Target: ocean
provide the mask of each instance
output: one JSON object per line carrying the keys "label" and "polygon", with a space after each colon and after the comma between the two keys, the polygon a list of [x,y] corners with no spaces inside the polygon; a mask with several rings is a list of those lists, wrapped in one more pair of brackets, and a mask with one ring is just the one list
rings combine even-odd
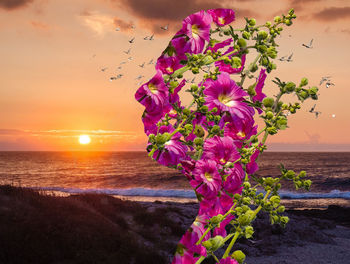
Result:
{"label": "ocean", "polygon": [[[151,160],[145,152],[0,152],[0,184],[7,184],[38,189],[46,193],[52,193],[56,195],[66,195],[91,192],[108,194],[127,199],[143,201],[161,201],[192,202],[196,201],[194,193],[190,187],[185,176],[175,170],[164,167]],[[265,152],[258,158],[259,170],[256,174],[262,177],[279,175],[278,164],[283,163],[287,169],[292,169],[296,171],[307,170],[307,177],[313,181],[310,192],[302,191],[295,191],[290,184],[282,184],[283,188],[280,193],[284,204],[288,207],[299,208],[327,208],[328,205],[333,204],[350,207],[350,152],[314,152],[310,153],[300,152]]]}

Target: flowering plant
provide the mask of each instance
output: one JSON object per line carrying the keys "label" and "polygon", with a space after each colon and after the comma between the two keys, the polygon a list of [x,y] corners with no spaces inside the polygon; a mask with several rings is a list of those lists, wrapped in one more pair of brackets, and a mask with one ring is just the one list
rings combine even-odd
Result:
{"label": "flowering plant", "polygon": [[[279,177],[260,178],[253,174],[258,170],[257,158],[266,148],[265,142],[269,136],[287,128],[288,115],[296,113],[301,106],[299,102],[285,103],[280,100],[287,94],[295,94],[300,102],[310,98],[317,100],[318,87],[306,88],[308,80],[304,77],[298,85],[292,82],[284,82],[277,78],[273,81],[278,87],[279,91],[275,99],[266,95],[263,91],[266,76],[277,67],[273,62],[277,55],[276,37],[280,35],[284,25],[290,26],[296,17],[293,8],[285,15],[275,17],[273,22],[257,25],[255,19],[245,19],[246,23],[245,28],[235,29],[229,24],[235,20],[235,12],[230,9],[213,9],[195,13],[184,19],[182,27],[171,40],[157,61],[155,75],[137,90],[135,97],[145,108],[142,118],[145,132],[149,138],[147,149],[149,156],[161,164],[179,170],[187,177],[197,196],[200,206],[196,219],[180,240],[172,263],[201,263],[206,257],[213,257],[217,263],[226,264],[243,263],[245,256],[242,251],[231,252],[233,244],[241,237],[251,238],[254,232],[251,224],[260,210],[269,212],[272,224],[277,223],[284,226],[288,221],[288,217],[280,215],[286,209],[280,202],[279,190],[282,180],[292,180],[296,188],[309,189],[311,181],[303,179],[306,175],[305,170],[298,173],[280,166],[281,173]],[[187,71],[200,75],[202,79],[198,84],[194,83],[184,91],[192,96],[192,102],[186,106],[181,102],[179,92],[185,88],[188,80],[184,78]],[[258,131],[254,118],[256,112],[266,125]],[[250,64],[246,64],[246,59],[251,51],[256,53],[256,57]],[[227,247],[220,258],[215,252],[225,246]],[[261,68],[257,76],[253,75],[259,70]],[[249,85],[244,84],[249,79]]]}

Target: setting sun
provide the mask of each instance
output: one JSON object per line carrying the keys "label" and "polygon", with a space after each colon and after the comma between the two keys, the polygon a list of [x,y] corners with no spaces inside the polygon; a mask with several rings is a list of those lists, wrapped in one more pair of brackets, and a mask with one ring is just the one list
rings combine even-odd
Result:
{"label": "setting sun", "polygon": [[87,135],[80,135],[79,138],[79,143],[81,144],[85,144],[83,145],[88,144],[91,142],[91,141],[90,137]]}

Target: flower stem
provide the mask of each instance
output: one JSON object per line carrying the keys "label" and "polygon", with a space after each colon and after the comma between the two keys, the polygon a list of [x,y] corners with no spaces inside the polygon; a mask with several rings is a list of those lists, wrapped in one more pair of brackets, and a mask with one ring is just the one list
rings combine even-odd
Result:
{"label": "flower stem", "polygon": [[229,254],[234,244],[238,238],[240,233],[241,232],[236,231],[233,238],[232,239],[224,254],[222,258],[224,259],[224,258],[228,257]]}
{"label": "flower stem", "polygon": [[195,264],[199,264],[203,262],[202,261],[207,257],[201,256],[197,261]]}

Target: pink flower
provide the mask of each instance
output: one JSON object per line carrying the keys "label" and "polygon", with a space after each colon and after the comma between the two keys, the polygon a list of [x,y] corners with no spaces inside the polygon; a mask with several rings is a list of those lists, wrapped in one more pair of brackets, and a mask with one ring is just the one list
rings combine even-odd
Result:
{"label": "pink flower", "polygon": [[162,75],[161,71],[157,71],[156,75],[149,81],[141,86],[137,91],[135,95],[136,100],[146,107],[146,110],[149,112],[159,111],[160,108],[163,108],[164,104],[166,104],[168,95],[168,89],[165,84]]}
{"label": "pink flower", "polygon": [[239,264],[236,260],[230,257],[226,257],[228,258],[222,259],[220,260],[220,264]]}
{"label": "pink flower", "polygon": [[[163,150],[156,150],[153,155],[153,158],[159,162],[157,163],[159,163],[165,166],[171,166],[178,165],[182,159],[186,158],[187,147],[179,141],[181,134],[179,133],[175,133],[171,138],[171,139],[166,142],[165,142]],[[170,125],[168,126],[164,126],[160,127],[159,132],[160,134],[164,134],[166,132],[170,133],[174,131],[174,128]]]}
{"label": "pink flower", "polygon": [[228,175],[226,179],[223,184],[225,190],[233,194],[236,193],[241,193],[242,189],[242,182],[245,176],[245,173],[240,163],[235,163],[235,164],[234,168],[228,169],[225,172],[226,175]]}
{"label": "pink flower", "polygon": [[207,139],[204,143],[204,149],[202,158],[216,161],[219,164],[226,164],[226,162],[230,161],[232,162],[240,158],[240,154],[237,149],[232,138],[228,137],[223,137],[215,136],[212,138]]}
{"label": "pink flower", "polygon": [[233,10],[231,9],[226,9],[220,8],[218,9],[214,9],[208,10],[208,12],[212,17],[214,22],[219,26],[225,26],[225,25],[229,24],[235,20],[235,14]]}
{"label": "pink flower", "polygon": [[218,192],[221,186],[221,177],[218,171],[217,164],[215,161],[211,160],[198,160],[196,163],[195,168],[193,172],[194,178],[194,182],[190,183],[195,186],[198,187],[196,191],[205,197],[210,197],[215,196]]}
{"label": "pink flower", "polygon": [[246,172],[249,174],[254,174],[259,168],[257,163],[256,160],[258,157],[260,153],[260,152],[257,148],[254,153],[251,156],[250,161],[247,165],[246,163]]}
{"label": "pink flower", "polygon": [[204,11],[202,10],[198,12],[191,15],[184,19],[183,24],[182,31],[189,37],[189,41],[191,45],[191,51],[194,53],[200,53],[204,49],[205,41],[209,41],[210,37],[210,25],[212,21],[212,17]]}
{"label": "pink flower", "polygon": [[180,68],[183,67],[179,62],[179,60],[175,57],[168,57],[163,55],[158,58],[155,68],[160,71],[164,74],[172,75],[171,74],[175,71]]}
{"label": "pink flower", "polygon": [[[267,76],[266,74],[266,70],[265,69],[261,69],[257,82],[255,88],[256,95],[252,97],[253,102],[260,101],[258,102],[262,102],[262,100],[267,96],[262,92],[263,86],[264,88],[264,83]],[[262,112],[262,111],[259,107],[258,109],[257,108],[258,112],[260,115]]]}
{"label": "pink flower", "polygon": [[231,39],[233,38],[228,38],[230,39],[227,39],[224,41],[214,44],[214,46],[212,47],[208,47],[206,51],[204,52],[205,54],[207,50],[212,50],[210,51],[216,52],[220,49],[227,46],[231,44],[233,40]]}
{"label": "pink flower", "polygon": [[254,114],[254,109],[243,102],[245,96],[248,94],[242,89],[232,80],[230,78],[229,73],[224,72],[219,75],[217,80],[207,80],[205,84],[204,94],[206,95],[205,99],[206,99],[205,105],[207,105],[210,110],[216,107],[219,113],[224,112],[230,113],[234,120],[239,119],[251,118]]}
{"label": "pink flower", "polygon": [[[246,54],[243,54],[241,58],[241,67],[237,68],[233,68],[230,64],[225,64],[222,60],[220,61],[215,62],[215,66],[218,67],[221,72],[226,72],[230,74],[240,73],[243,70],[245,63],[246,58]],[[233,47],[229,47],[227,51],[223,54],[225,55],[233,51],[234,49]],[[231,58],[239,53],[237,52],[227,56],[230,58]]]}

